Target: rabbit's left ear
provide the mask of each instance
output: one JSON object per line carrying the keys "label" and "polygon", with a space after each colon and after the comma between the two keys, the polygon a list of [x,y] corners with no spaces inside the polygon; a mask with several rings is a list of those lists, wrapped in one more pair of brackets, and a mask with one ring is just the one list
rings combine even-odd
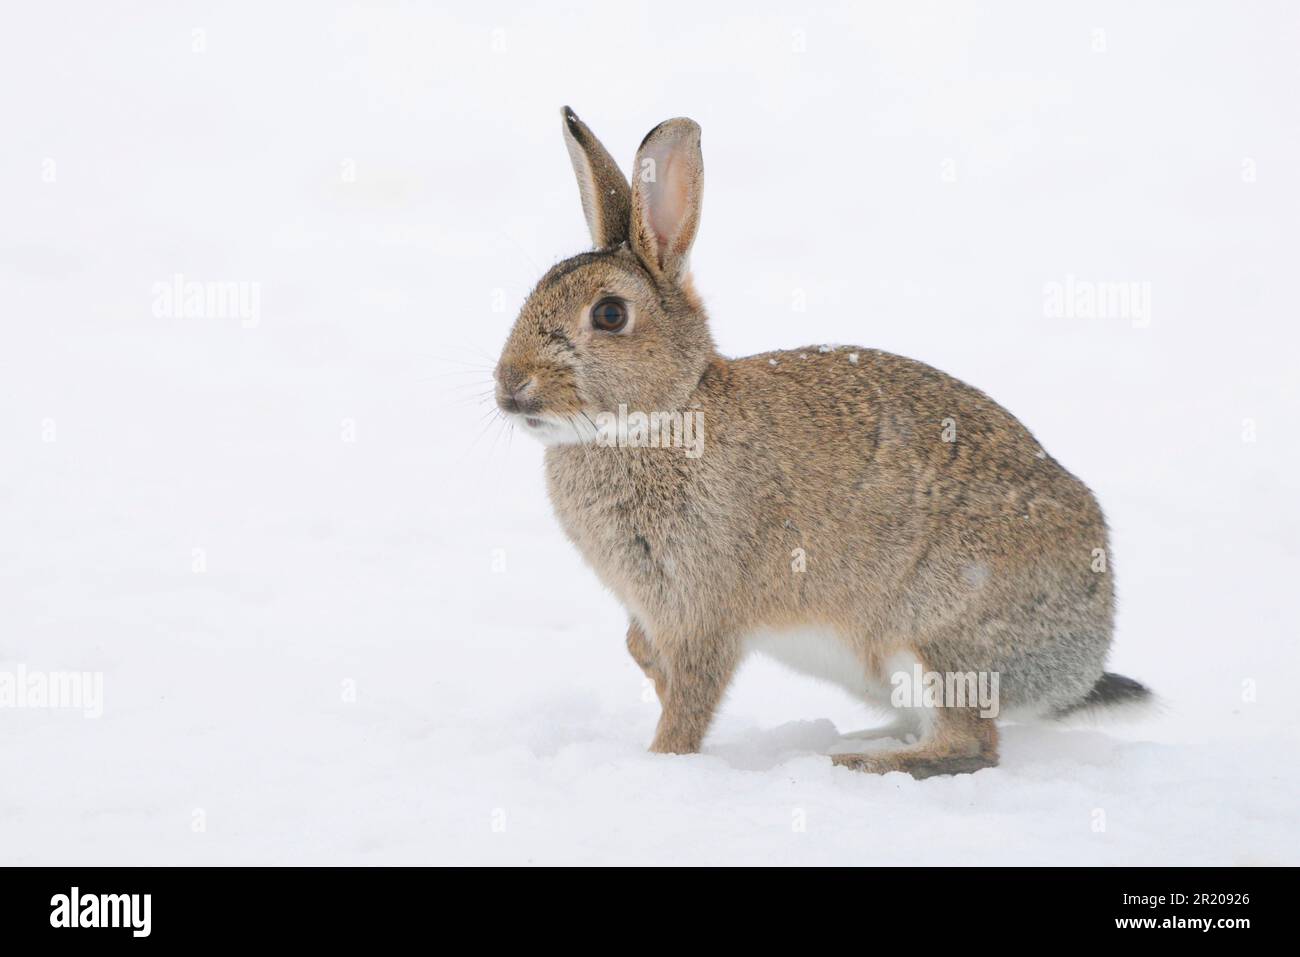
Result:
{"label": "rabbit's left ear", "polygon": [[565,106],[562,110],[565,143],[577,178],[582,206],[594,244],[598,249],[613,246],[628,240],[630,217],[630,190],[626,179],[608,152],[590,130],[569,107]]}
{"label": "rabbit's left ear", "polygon": [[638,151],[633,172],[631,234],[632,247],[640,259],[656,276],[676,283],[687,274],[689,253],[697,230],[701,208],[703,177],[700,126],[690,119],[676,118],[664,122],[652,130],[643,141]]}

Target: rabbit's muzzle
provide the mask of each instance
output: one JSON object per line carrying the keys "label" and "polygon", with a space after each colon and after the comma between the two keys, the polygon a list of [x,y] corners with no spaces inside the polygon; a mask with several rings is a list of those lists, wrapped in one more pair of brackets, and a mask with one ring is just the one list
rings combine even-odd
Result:
{"label": "rabbit's muzzle", "polygon": [[572,370],[526,362],[506,361],[499,364],[495,374],[496,384],[495,394],[498,407],[507,414],[523,416],[567,416],[582,406],[574,386]]}
{"label": "rabbit's muzzle", "polygon": [[498,383],[496,394],[497,404],[504,412],[516,414],[531,415],[542,411],[541,403],[536,393],[536,377],[530,377],[519,385]]}
{"label": "rabbit's muzzle", "polygon": [[496,401],[502,411],[512,414],[532,415],[543,411],[538,380],[537,376],[520,366],[513,364],[503,364],[498,368],[496,376]]}

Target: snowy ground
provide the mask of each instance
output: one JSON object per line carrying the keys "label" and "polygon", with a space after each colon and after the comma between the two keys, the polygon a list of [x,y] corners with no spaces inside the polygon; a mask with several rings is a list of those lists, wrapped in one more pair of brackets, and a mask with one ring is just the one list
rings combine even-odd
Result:
{"label": "snowy ground", "polygon": [[[929,6],[893,10],[750,3],[732,17],[689,4],[549,13],[506,5],[142,4],[125,14],[89,3],[13,10],[0,41],[6,144],[0,162],[0,670],[102,672],[103,717],[32,708],[0,710],[0,864],[481,863],[1300,864],[1297,675],[1296,222],[1300,222],[1297,11],[1287,4]],[[1001,767],[958,778],[870,777],[832,768],[823,753],[874,717],[841,693],[757,660],[743,670],[701,756],[646,755],[658,707],[623,648],[624,615],[563,539],[544,498],[540,447],[490,426],[480,396],[516,308],[544,267],[586,241],[557,116],[570,102],[624,162],[656,121],[683,113],[702,123],[709,186],[694,264],[722,348],[732,355],[825,341],[875,346],[926,360],[992,393],[1099,494],[1113,525],[1121,606],[1112,667],[1152,683],[1167,703],[1160,717],[1127,727],[1006,729]],[[1149,282],[1152,321],[1047,317],[1044,287],[1067,280]],[[258,290],[256,317],[185,318],[158,306],[154,286],[177,276]]]}

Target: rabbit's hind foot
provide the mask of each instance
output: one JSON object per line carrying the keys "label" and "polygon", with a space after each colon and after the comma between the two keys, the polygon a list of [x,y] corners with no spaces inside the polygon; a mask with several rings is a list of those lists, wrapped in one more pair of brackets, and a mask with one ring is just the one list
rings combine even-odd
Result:
{"label": "rabbit's hind foot", "polygon": [[919,779],[939,775],[969,773],[998,764],[996,724],[993,719],[980,718],[977,711],[970,709],[951,709],[935,708],[933,725],[918,744],[894,750],[835,754],[830,757],[835,765],[877,774],[901,771]]}

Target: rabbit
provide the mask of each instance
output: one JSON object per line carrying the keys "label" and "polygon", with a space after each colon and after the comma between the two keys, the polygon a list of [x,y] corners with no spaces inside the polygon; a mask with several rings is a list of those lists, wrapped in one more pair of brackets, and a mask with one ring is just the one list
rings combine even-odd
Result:
{"label": "rabbit", "polygon": [[[917,777],[975,771],[998,763],[997,720],[1007,714],[1046,717],[1148,700],[1148,687],[1102,669],[1112,638],[1114,595],[1106,519],[1090,490],[1042,449],[1024,425],[983,393],[918,361],[866,348],[812,346],[730,360],[718,353],[687,263],[700,220],[703,178],[700,126],[688,118],[669,119],[650,130],[637,151],[631,183],[586,125],[566,106],[562,127],[594,248],[553,265],[526,298],[494,371],[496,403],[505,415],[544,444],[548,494],[566,536],[628,612],[627,648],[656,689],[662,709],[649,750],[669,754],[697,753],[736,668],[748,653],[761,651],[898,715],[896,747],[830,755],[836,765],[877,773],[901,771]],[[997,708],[977,707],[972,699],[901,701],[900,675],[996,677]],[[630,410],[660,411],[698,421],[702,441],[696,457],[670,443],[633,442]]]}

